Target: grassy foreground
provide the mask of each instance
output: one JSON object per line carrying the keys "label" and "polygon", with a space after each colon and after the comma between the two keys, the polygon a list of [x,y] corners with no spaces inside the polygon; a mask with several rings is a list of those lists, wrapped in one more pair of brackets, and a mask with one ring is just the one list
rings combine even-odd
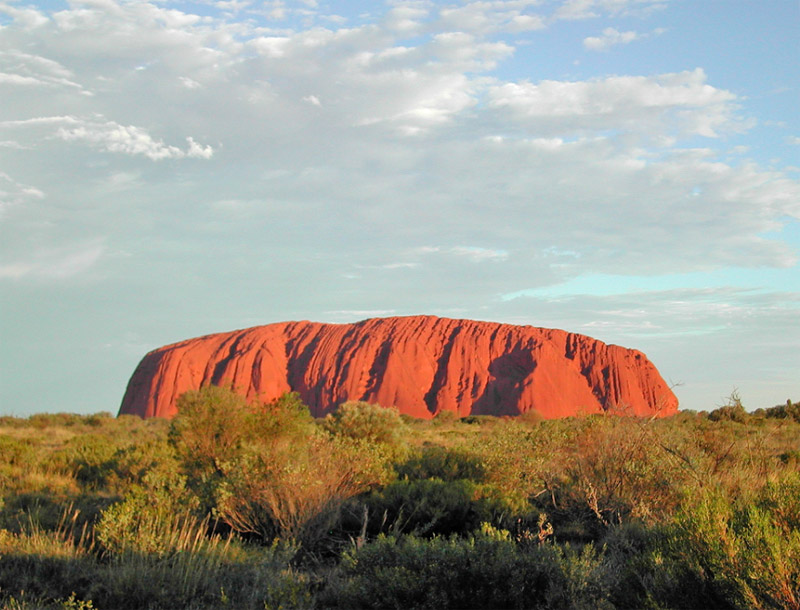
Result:
{"label": "grassy foreground", "polygon": [[270,403],[248,403],[227,390],[213,387],[183,395],[175,421],[60,414],[0,419],[0,607],[9,609],[340,608],[800,608],[800,403],[747,413],[737,401],[708,413],[685,413],[658,421],[610,415],[543,421],[533,415],[512,419],[441,416],[429,422],[405,419],[396,410],[349,402],[325,420],[314,420],[295,394]]}

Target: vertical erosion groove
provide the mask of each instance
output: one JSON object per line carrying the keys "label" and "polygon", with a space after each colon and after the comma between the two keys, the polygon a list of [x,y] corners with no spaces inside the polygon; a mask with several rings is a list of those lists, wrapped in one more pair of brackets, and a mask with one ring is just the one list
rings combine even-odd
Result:
{"label": "vertical erosion groove", "polygon": [[439,393],[448,382],[448,373],[449,363],[455,341],[461,332],[462,326],[456,326],[451,332],[443,347],[442,354],[438,359],[436,365],[436,370],[433,381],[429,390],[425,395],[424,400],[428,410],[431,414],[435,414],[441,405],[438,404],[438,397]]}

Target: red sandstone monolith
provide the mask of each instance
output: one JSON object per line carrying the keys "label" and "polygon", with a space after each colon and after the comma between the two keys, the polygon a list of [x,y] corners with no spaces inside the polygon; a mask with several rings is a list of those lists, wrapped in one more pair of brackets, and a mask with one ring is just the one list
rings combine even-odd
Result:
{"label": "red sandstone monolith", "polygon": [[309,322],[285,322],[196,338],[156,349],[145,356],[130,379],[119,413],[148,417],[174,417],[177,398],[184,392],[211,384],[228,386],[249,397],[269,401],[288,391],[297,391],[316,417],[326,415],[343,402],[354,399],[398,408],[402,414],[428,419],[446,410],[461,416],[480,414],[503,416],[536,411],[547,419],[612,410],[634,416],[671,415],[677,411],[678,400],[650,361],[640,352],[560,330],[427,316],[368,319],[354,324],[329,324]]}

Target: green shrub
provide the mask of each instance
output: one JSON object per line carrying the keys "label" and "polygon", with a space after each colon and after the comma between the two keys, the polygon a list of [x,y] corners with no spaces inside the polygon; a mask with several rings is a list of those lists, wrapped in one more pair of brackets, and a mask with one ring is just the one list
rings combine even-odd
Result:
{"label": "green shrub", "polygon": [[678,506],[682,487],[689,474],[667,450],[659,431],[649,422],[618,416],[601,416],[587,419],[580,423],[569,445],[555,454],[561,470],[550,483],[557,488],[558,507],[551,511],[556,537],[598,540],[610,526],[637,520],[652,524],[661,521]]}
{"label": "green shrub", "polygon": [[135,486],[125,500],[107,509],[96,528],[97,537],[107,568],[102,573],[93,598],[104,607],[134,608],[218,607],[227,604],[242,608],[287,607],[310,607],[312,600],[308,579],[289,570],[288,562],[297,549],[277,542],[271,547],[247,547],[234,537],[214,534],[210,516],[198,517],[193,513],[199,503],[188,491],[183,478],[175,475],[167,477],[151,473],[146,476],[142,487]]}
{"label": "green shrub", "polygon": [[446,481],[453,481],[461,479],[469,480],[477,483],[485,481],[486,475],[484,463],[479,454],[462,446],[450,448],[434,445],[424,447],[418,452],[396,466],[398,476],[414,480],[430,479],[434,478]]}
{"label": "green shrub", "polygon": [[309,549],[324,537],[338,520],[342,507],[347,500],[387,480],[389,473],[385,457],[378,448],[362,440],[328,436],[319,432],[304,439],[290,439],[252,447],[239,460],[221,465],[223,476],[217,495],[218,515],[238,532],[254,534],[267,541],[277,537],[299,543]]}
{"label": "green shrub", "polygon": [[488,489],[493,490],[495,499],[505,505],[509,514],[524,515],[531,511],[530,499],[547,488],[547,463],[553,449],[561,438],[560,434],[552,432],[541,426],[533,427],[510,420],[501,420],[497,425],[489,427],[472,445],[471,450],[480,462],[483,473],[482,478]]}
{"label": "green shrub", "polygon": [[710,412],[708,418],[712,421],[733,421],[739,423],[744,423],[748,421],[749,415],[743,405],[737,390],[733,390],[726,404]]}
{"label": "green shrub", "polygon": [[189,486],[200,498],[207,510],[215,509],[219,488],[227,473],[235,469],[234,465],[247,454],[258,453],[263,446],[304,438],[315,427],[307,406],[303,405],[297,394],[287,394],[268,404],[251,403],[230,389],[214,386],[208,386],[200,390],[187,392],[177,399],[178,413],[170,425],[169,439],[188,479]]}
{"label": "green shrub", "polygon": [[142,484],[146,475],[153,473],[157,477],[161,476],[166,477],[178,470],[179,466],[173,447],[167,442],[166,436],[160,438],[143,440],[117,450],[114,456],[114,488],[123,491],[135,484]]}
{"label": "green shrub", "polygon": [[744,423],[748,420],[749,415],[742,405],[726,405],[713,410],[708,414],[708,419],[712,421],[733,421],[739,423]]}
{"label": "green shrub", "polygon": [[134,485],[124,500],[109,507],[105,510],[95,528],[97,539],[105,553],[118,556],[127,553],[150,554],[158,555],[164,552],[172,552],[181,548],[181,542],[174,540],[174,536],[181,533],[184,526],[197,520],[192,511],[198,509],[198,501],[187,491],[185,478],[175,474],[163,476],[155,472],[144,477],[143,485]]}
{"label": "green shrub", "polygon": [[443,481],[431,478],[412,480],[406,479],[394,481],[382,490],[373,492],[363,500],[369,515],[368,533],[374,535],[380,532],[408,533],[420,536],[463,534],[473,531],[483,522],[493,520],[493,504],[481,495],[480,485],[468,480]]}
{"label": "green shrub", "polygon": [[[687,413],[652,421],[606,416],[525,422],[520,419],[482,417],[432,422],[412,419],[378,407],[354,403],[328,419],[315,422],[296,394],[265,404],[250,402],[225,389],[209,388],[183,396],[176,420],[59,414],[0,419],[0,567],[0,608],[241,608],[344,607],[737,608],[797,608],[800,555],[800,478],[794,402],[741,418],[736,403],[713,415]],[[474,534],[480,523],[492,523]]]}
{"label": "green shrub", "polygon": [[186,392],[177,399],[177,414],[170,424],[169,439],[191,482],[210,507],[213,487],[220,475],[219,463],[229,461],[238,457],[242,446],[251,428],[252,415],[249,403],[242,397],[227,389],[209,385],[201,390]]}
{"label": "green shrub", "polygon": [[91,489],[97,489],[106,485],[110,476],[114,473],[117,464],[115,457],[118,447],[110,438],[98,435],[87,434],[75,437],[68,442],[68,450],[72,452],[71,464],[77,480],[83,485]]}
{"label": "green shrub", "polygon": [[38,429],[44,429],[50,427],[72,426],[81,422],[82,417],[76,414],[58,413],[54,414],[48,413],[39,413],[30,416],[27,421],[28,426]]}
{"label": "green shrub", "polygon": [[322,423],[323,427],[333,435],[365,440],[374,443],[381,443],[399,457],[405,448],[403,435],[407,429],[396,407],[389,408],[358,401],[349,401],[340,405],[334,413],[327,416]]}
{"label": "green shrub", "polygon": [[753,497],[729,499],[717,490],[710,490],[696,502],[687,503],[677,515],[673,538],[673,546],[679,561],[685,563],[692,572],[721,599],[735,607],[799,609],[800,605],[800,490],[800,475],[794,473],[781,480],[772,482]]}
{"label": "green shrub", "polygon": [[793,403],[789,398],[785,405],[779,405],[765,410],[765,415],[767,418],[788,419],[792,420],[796,422],[800,422],[800,402]]}
{"label": "green shrub", "polygon": [[338,519],[343,503],[348,499],[389,478],[389,458],[383,443],[372,442],[370,438],[354,438],[363,430],[357,423],[381,421],[372,410],[358,406],[346,409],[342,418],[330,422],[341,434],[333,437],[314,423],[309,411],[296,394],[287,394],[269,404],[251,403],[223,388],[210,387],[181,396],[177,415],[170,430],[170,438],[187,478],[189,488],[198,495],[204,508],[212,511],[236,531],[270,541],[276,536],[310,547],[322,538]]}
{"label": "green shrub", "polygon": [[432,420],[432,425],[437,426],[441,426],[452,425],[460,420],[457,413],[453,411],[447,410],[442,410],[437,413]]}
{"label": "green shrub", "polygon": [[23,467],[32,467],[36,462],[36,451],[33,443],[29,440],[22,440],[6,435],[0,435],[0,465],[6,466]]}
{"label": "green shrub", "polygon": [[590,546],[578,554],[570,548],[544,544],[521,548],[511,540],[508,532],[486,526],[468,538],[457,537],[424,539],[411,536],[381,537],[359,549],[345,553],[339,576],[323,594],[323,604],[339,608],[414,608],[423,609],[470,608],[609,608],[600,570],[601,559]]}
{"label": "green shrub", "polygon": [[494,416],[486,415],[471,415],[463,417],[460,421],[463,423],[475,425],[488,426],[493,425],[500,421],[498,417]]}

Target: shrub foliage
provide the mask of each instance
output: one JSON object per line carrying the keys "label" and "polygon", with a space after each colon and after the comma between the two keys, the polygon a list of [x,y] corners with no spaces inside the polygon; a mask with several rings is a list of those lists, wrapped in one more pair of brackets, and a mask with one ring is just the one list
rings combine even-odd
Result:
{"label": "shrub foliage", "polygon": [[314,420],[296,393],[268,403],[247,400],[226,388],[210,387],[181,396],[177,416],[172,422],[102,415],[41,414],[25,419],[0,417],[0,608],[743,608],[800,610],[800,403],[748,412],[737,395],[710,413],[683,413],[661,421],[607,415],[561,420],[439,417],[428,423],[399,416],[397,410],[358,402],[346,403],[326,419]]}

